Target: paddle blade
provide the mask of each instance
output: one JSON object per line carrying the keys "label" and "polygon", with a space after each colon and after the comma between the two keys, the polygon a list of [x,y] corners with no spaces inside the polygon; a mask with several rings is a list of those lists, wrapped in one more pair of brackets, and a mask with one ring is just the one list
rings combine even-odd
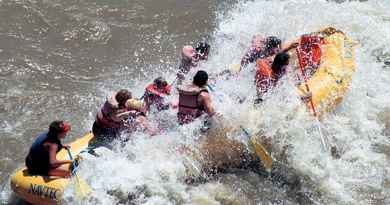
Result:
{"label": "paddle blade", "polygon": [[254,138],[256,137],[251,137],[251,139],[250,140],[254,149],[256,154],[261,160],[264,166],[268,172],[271,172],[272,167],[273,163],[273,160],[271,156],[266,150],[262,144],[257,142],[258,141]]}
{"label": "paddle blade", "polygon": [[82,179],[77,175],[75,175],[76,185],[75,189],[75,193],[77,200],[81,201],[82,200],[86,198],[92,191],[92,190],[88,184]]}
{"label": "paddle blade", "polygon": [[241,68],[241,65],[239,64],[231,64],[229,67],[229,71],[234,74],[239,73]]}

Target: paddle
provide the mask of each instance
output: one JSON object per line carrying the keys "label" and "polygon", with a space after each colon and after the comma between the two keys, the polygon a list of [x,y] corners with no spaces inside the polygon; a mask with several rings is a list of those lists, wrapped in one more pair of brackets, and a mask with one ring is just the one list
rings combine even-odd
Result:
{"label": "paddle", "polygon": [[[87,183],[78,176],[77,171],[78,167],[78,163],[75,161],[73,161],[72,166],[73,167],[72,174],[76,179],[76,185],[75,189],[76,197],[79,201],[86,198],[92,191],[92,190]],[[67,151],[69,156],[70,160],[74,160],[73,159],[70,149],[66,148]]]}
{"label": "paddle", "polygon": [[262,161],[264,166],[269,173],[271,172],[273,163],[273,160],[271,156],[263,146],[262,144],[257,142],[256,138],[251,135],[244,127],[240,126],[240,127],[244,133],[248,138],[248,140],[251,144],[256,154],[261,160]]}
{"label": "paddle", "polygon": [[[251,135],[244,127],[240,126],[240,127],[248,138],[248,140],[252,145],[257,155],[261,160],[263,162],[264,166],[269,173],[271,172],[272,168],[273,160],[271,156],[267,151],[261,144],[257,142],[256,138],[252,137]],[[212,92],[214,91],[211,86],[207,85]]]}

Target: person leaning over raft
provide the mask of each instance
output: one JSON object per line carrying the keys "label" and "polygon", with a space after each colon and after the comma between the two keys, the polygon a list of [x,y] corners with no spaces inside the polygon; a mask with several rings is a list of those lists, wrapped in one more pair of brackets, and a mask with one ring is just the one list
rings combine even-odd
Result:
{"label": "person leaning over raft", "polygon": [[274,55],[280,52],[286,52],[298,46],[298,43],[294,42],[288,44],[284,46],[282,46],[282,41],[278,38],[274,36],[270,36],[265,38],[259,35],[256,35],[252,37],[251,46],[241,60],[241,64],[240,71],[250,63],[256,62],[259,59],[263,59]]}
{"label": "person leaning over raft", "polygon": [[151,107],[155,107],[157,111],[160,111],[169,109],[169,103],[165,102],[165,96],[170,95],[171,89],[171,87],[163,77],[159,77],[155,79],[153,83],[149,84],[146,88],[143,97],[145,103],[145,107],[147,111],[150,111]]}
{"label": "person leaning over raft", "polygon": [[106,142],[110,142],[119,136],[120,132],[125,128],[124,121],[127,117],[125,113],[128,111],[126,104],[127,100],[131,99],[132,97],[131,93],[127,89],[122,89],[108,97],[106,101],[102,107],[98,112],[96,116],[95,121],[93,124],[92,131],[95,137],[95,141],[102,142],[102,143]]}
{"label": "person leaning over raft", "polygon": [[211,98],[206,87],[208,80],[208,75],[206,71],[200,70],[194,76],[192,84],[188,85],[185,85],[178,87],[179,95],[178,120],[181,125],[189,123],[193,121],[200,116],[205,113],[210,117],[211,117],[215,114]]}
{"label": "person leaning over raft", "polygon": [[70,177],[72,171],[61,168],[60,166],[64,164],[69,164],[73,162],[70,160],[57,160],[56,155],[62,148],[70,148],[66,145],[62,145],[61,140],[65,138],[66,134],[70,131],[71,128],[69,124],[63,121],[53,121],[49,127],[49,131],[43,133],[39,135],[32,145],[26,158],[25,162],[28,170],[30,174],[34,175],[53,176],[66,177]]}
{"label": "person leaning over raft", "polygon": [[127,131],[131,133],[140,130],[145,131],[152,136],[157,134],[157,129],[152,127],[148,121],[145,114],[146,108],[144,104],[141,100],[133,99],[129,99],[126,103],[126,107],[130,110],[126,113],[128,117],[126,120],[125,126]]}
{"label": "person leaning over raft", "polygon": [[[257,93],[257,97],[255,103],[259,103],[263,100],[263,96],[271,89],[276,86],[279,79],[283,77],[286,73],[289,68],[290,60],[290,55],[286,52],[281,52],[274,57],[273,61],[269,58],[257,60],[256,65],[257,63],[256,69],[255,80]],[[302,97],[302,101],[309,101],[312,93],[308,93]]]}
{"label": "person leaning over raft", "polygon": [[281,53],[280,53],[275,56],[273,61],[268,58],[259,60],[257,62],[255,78],[256,87],[257,91],[257,95],[259,99],[262,99],[263,95],[268,92],[271,88],[275,86],[280,78],[286,73],[287,67],[289,64],[290,55],[287,53],[283,52]]}
{"label": "person leaning over raft", "polygon": [[201,60],[207,60],[210,48],[210,45],[204,42],[198,42],[196,48],[192,46],[188,45],[183,47],[181,54],[181,60],[178,73],[177,74],[178,85],[180,85],[185,78],[185,77],[191,69],[198,66],[198,62]]}

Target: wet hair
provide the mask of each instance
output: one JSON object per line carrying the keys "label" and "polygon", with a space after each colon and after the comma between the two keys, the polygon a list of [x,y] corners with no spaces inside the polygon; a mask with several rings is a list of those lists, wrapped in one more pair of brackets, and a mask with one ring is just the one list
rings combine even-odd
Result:
{"label": "wet hair", "polygon": [[193,79],[193,84],[197,85],[197,86],[201,87],[205,86],[208,80],[208,75],[206,71],[200,70],[195,74],[195,75]]}
{"label": "wet hair", "polygon": [[64,121],[61,121],[57,120],[52,122],[51,122],[49,126],[49,130],[48,135],[49,139],[53,140],[57,140],[58,138],[58,134],[59,134],[65,131],[64,126]]}
{"label": "wet hair", "polygon": [[207,43],[203,41],[199,41],[201,42],[198,42],[195,48],[196,51],[200,58],[203,59],[207,57],[210,49],[210,45]]}
{"label": "wet hair", "polygon": [[115,96],[116,101],[117,101],[119,106],[125,106],[125,104],[127,100],[132,98],[132,96],[131,92],[126,89],[122,89],[120,90],[119,90]]}
{"label": "wet hair", "polygon": [[290,56],[289,54],[285,52],[280,52],[282,53],[278,53],[275,57],[271,67],[273,72],[278,75],[282,74],[284,71],[284,67],[288,65],[289,63]]}
{"label": "wet hair", "polygon": [[158,88],[163,88],[167,86],[168,84],[166,80],[162,77],[159,77],[155,79],[154,82],[154,83],[157,87]]}
{"label": "wet hair", "polygon": [[271,49],[276,48],[281,46],[281,40],[275,36],[270,36],[266,38],[266,40],[265,45],[267,49]]}

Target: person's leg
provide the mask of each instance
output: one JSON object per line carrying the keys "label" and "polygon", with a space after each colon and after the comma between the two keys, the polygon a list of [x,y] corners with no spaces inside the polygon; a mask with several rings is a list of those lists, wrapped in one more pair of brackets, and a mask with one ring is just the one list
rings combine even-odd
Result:
{"label": "person's leg", "polygon": [[71,172],[70,171],[60,167],[57,167],[59,168],[51,169],[49,170],[48,173],[49,176],[55,176],[62,177],[66,178],[71,176]]}

